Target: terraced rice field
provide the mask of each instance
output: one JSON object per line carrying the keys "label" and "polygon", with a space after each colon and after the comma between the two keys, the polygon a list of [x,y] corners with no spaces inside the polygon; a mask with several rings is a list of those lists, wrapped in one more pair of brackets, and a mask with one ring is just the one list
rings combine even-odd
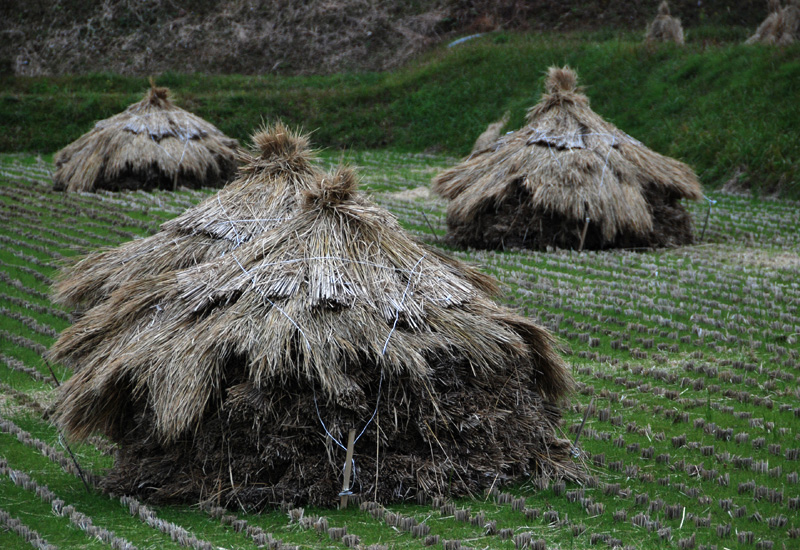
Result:
{"label": "terraced rice field", "polygon": [[[479,264],[506,284],[504,301],[550,328],[559,338],[578,385],[565,411],[564,436],[577,441],[576,453],[593,475],[583,487],[540,478],[455,502],[442,500],[381,507],[362,494],[348,510],[287,509],[255,515],[213,506],[154,507],[125,496],[100,494],[93,486],[113,459],[113,445],[101,438],[68,446],[46,419],[55,386],[70,374],[58,365],[46,366],[41,355],[70,322],[69,313],[50,304],[47,291],[59,265],[70,256],[155,232],[160,224],[207,196],[211,191],[68,195],[50,191],[50,164],[39,159],[6,154],[0,161],[0,548],[286,548],[290,547],[439,548],[620,548],[778,549],[800,546],[800,204],[715,193],[702,243],[674,250],[593,252],[451,252]],[[454,160],[435,156],[353,152],[345,159],[358,167],[365,188],[420,238],[443,244],[445,204],[426,194],[431,175]],[[702,230],[710,203],[692,205],[698,231]],[[337,163],[340,155],[328,153],[322,162]]]}

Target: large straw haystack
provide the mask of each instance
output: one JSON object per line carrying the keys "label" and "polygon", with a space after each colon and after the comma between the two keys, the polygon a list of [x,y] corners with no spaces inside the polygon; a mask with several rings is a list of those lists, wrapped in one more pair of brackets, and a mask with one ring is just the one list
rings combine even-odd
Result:
{"label": "large straw haystack", "polygon": [[345,170],[319,178],[294,216],[214,261],[122,285],[62,334],[50,353],[76,370],[59,392],[55,418],[68,433],[79,438],[101,431],[119,444],[116,464],[104,483],[109,490],[140,495],[154,501],[192,501],[212,499],[253,509],[287,502],[329,505],[338,500],[349,430],[356,430],[354,491],[374,500],[395,501],[423,494],[459,496],[536,473],[574,477],[581,475],[568,458],[569,442],[555,438],[560,415],[557,403],[572,383],[545,330],[497,305],[486,292],[494,289],[494,281],[408,237],[393,216],[356,193],[354,173]]}
{"label": "large straw haystack", "polygon": [[672,42],[678,44],[684,44],[684,35],[682,26],[680,20],[670,15],[670,9],[667,1],[663,0],[660,4],[658,10],[658,14],[648,27],[645,38],[646,42]]}
{"label": "large straw haystack", "polygon": [[472,155],[492,147],[499,137],[502,129],[508,122],[510,115],[510,111],[506,111],[503,116],[499,120],[489,124],[486,129],[476,140],[472,149]]}
{"label": "large straw haystack", "polygon": [[683,198],[696,200],[702,197],[700,185],[694,173],[687,165],[654,152],[601,118],[589,108],[589,99],[576,88],[576,73],[566,68],[550,68],[542,100],[529,110],[525,127],[500,139],[492,150],[471,157],[438,175],[433,181],[432,190],[451,201],[447,213],[448,237],[457,244],[482,248],[523,247],[542,250],[548,246],[579,249],[589,248],[673,246],[692,242],[691,216],[679,201]]}
{"label": "large straw haystack", "polygon": [[299,203],[300,194],[312,184],[319,170],[315,168],[308,138],[295,132],[278,122],[253,135],[253,152],[238,151],[241,166],[237,178],[213,196],[174,219],[162,224],[161,231],[149,237],[128,242],[118,247],[102,249],[81,259],[61,272],[54,288],[54,302],[86,310],[102,301],[116,288],[125,282],[195,265],[220,257],[291,216]]}
{"label": "large straw haystack", "polygon": [[792,0],[786,7],[781,7],[779,0],[768,0],[769,14],[753,35],[746,40],[747,44],[759,43],[775,45],[788,45],[800,39],[800,1]]}
{"label": "large straw haystack", "polygon": [[168,89],[152,86],[142,101],[131,105],[121,113],[96,123],[94,128],[57,153],[55,158],[56,170],[53,178],[55,189],[77,192],[101,189],[115,190],[134,189],[174,189],[178,187],[222,187],[235,173],[235,160],[236,140],[227,137],[213,125],[173,104],[168,98]]}

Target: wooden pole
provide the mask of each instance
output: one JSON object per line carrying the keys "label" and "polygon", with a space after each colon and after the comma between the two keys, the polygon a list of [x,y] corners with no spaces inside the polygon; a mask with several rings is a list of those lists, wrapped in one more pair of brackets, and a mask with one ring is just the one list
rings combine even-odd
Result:
{"label": "wooden pole", "polygon": [[346,509],[348,503],[348,499],[350,491],[350,482],[352,467],[352,459],[354,451],[355,435],[355,429],[351,429],[349,432],[346,456],[343,487],[341,495],[340,509]]}
{"label": "wooden pole", "polygon": [[578,250],[579,252],[583,250],[585,238],[587,233],[589,222],[590,224],[590,218],[587,217],[585,220],[585,223],[581,234],[579,248]]}
{"label": "wooden pole", "polygon": [[587,420],[592,405],[594,400],[594,395],[591,399],[589,404],[586,409],[584,414],[583,419],[577,433],[573,446],[577,449],[578,442],[585,424]]}

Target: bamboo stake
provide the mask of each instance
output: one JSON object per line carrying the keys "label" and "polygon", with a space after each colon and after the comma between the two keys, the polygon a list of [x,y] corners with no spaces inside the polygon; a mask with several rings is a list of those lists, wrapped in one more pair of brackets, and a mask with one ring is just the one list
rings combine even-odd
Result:
{"label": "bamboo stake", "polygon": [[352,459],[354,450],[355,436],[356,429],[349,430],[345,467],[343,487],[341,494],[340,509],[346,509],[347,507],[349,494],[351,493],[350,488],[350,481],[352,466]]}

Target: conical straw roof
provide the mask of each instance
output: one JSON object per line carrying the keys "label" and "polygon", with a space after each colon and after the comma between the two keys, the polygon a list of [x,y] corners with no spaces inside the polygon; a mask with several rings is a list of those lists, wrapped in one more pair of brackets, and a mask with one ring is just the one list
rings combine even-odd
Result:
{"label": "conical straw roof", "polygon": [[257,233],[267,230],[284,221],[296,210],[301,193],[311,185],[319,171],[313,163],[313,156],[307,136],[291,130],[279,121],[253,134],[253,152],[239,151],[241,166],[237,178],[216,194],[174,219],[162,224],[161,231],[149,237],[128,242],[119,247],[107,248],[90,254],[61,272],[54,288],[54,302],[73,307],[90,308],[107,297],[110,292],[127,281],[191,266],[219,257],[248,241]]}
{"label": "conical straw roof", "polygon": [[55,158],[56,170],[53,178],[55,189],[76,192],[104,189],[112,190],[133,189],[174,189],[178,187],[221,187],[234,176],[236,168],[235,162],[237,143],[208,122],[174,105],[168,98],[168,90],[153,85],[142,101],[131,105],[121,113],[96,123],[94,128],[57,153]]}
{"label": "conical straw roof", "polygon": [[648,27],[645,38],[645,42],[672,42],[678,44],[684,44],[684,35],[681,23],[678,18],[671,16],[668,1],[662,0],[658,9],[658,14]]}
{"label": "conical straw roof", "polygon": [[385,501],[411,498],[417,493],[463,495],[538,472],[573,477],[580,475],[567,456],[568,445],[554,436],[560,415],[556,404],[572,384],[568,373],[555,352],[551,336],[543,328],[497,305],[485,291],[494,287],[490,279],[408,237],[391,214],[356,193],[354,173],[344,170],[319,178],[294,216],[222,257],[194,267],[124,284],[61,335],[51,355],[76,366],[75,375],[62,386],[56,407],[57,420],[73,437],[103,432],[120,443],[118,460],[106,486],[160,500],[195,500],[212,496],[256,507],[287,501],[331,505],[340,491],[344,452],[338,447],[352,428],[360,433],[356,446],[357,490]]}
{"label": "conical straw roof", "polygon": [[542,249],[548,246],[580,248],[582,233],[585,248],[668,246],[692,242],[691,218],[679,201],[683,198],[697,200],[703,196],[695,173],[686,164],[656,153],[603,119],[590,109],[588,99],[577,87],[577,74],[567,67],[550,69],[541,101],[529,110],[525,127],[498,140],[493,149],[471,157],[438,175],[433,182],[431,190],[450,200],[447,217],[449,238],[460,245],[484,248],[523,247]]}

